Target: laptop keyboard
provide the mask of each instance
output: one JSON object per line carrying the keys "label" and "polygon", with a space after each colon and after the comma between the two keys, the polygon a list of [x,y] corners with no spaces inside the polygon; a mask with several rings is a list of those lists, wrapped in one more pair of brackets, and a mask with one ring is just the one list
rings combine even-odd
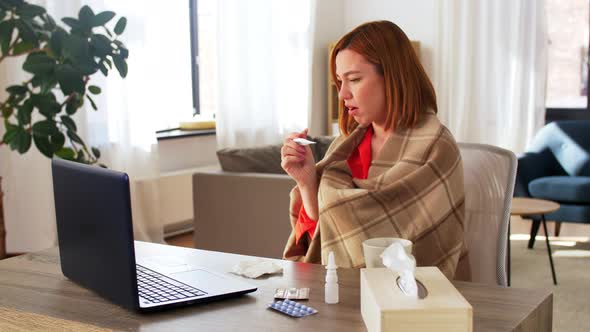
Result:
{"label": "laptop keyboard", "polygon": [[196,288],[189,286],[149,269],[137,264],[136,266],[139,296],[144,300],[151,303],[159,303],[190,298],[206,295],[207,293]]}

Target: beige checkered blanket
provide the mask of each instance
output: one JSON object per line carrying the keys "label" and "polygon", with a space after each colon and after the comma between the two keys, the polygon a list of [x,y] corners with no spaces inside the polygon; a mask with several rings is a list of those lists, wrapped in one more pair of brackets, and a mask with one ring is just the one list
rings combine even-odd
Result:
{"label": "beige checkered blanket", "polygon": [[[318,197],[320,214],[317,229],[312,240],[307,236],[302,237],[299,244],[295,244],[295,231],[291,232],[284,253],[285,259],[314,263],[326,263],[329,251],[334,251],[337,266],[359,268],[365,265],[361,243],[366,239],[378,237],[400,237],[413,241],[413,252],[419,266],[437,266],[450,280],[454,277],[460,257],[465,259],[466,253],[464,242],[464,195],[462,163],[458,147],[448,129],[441,124],[434,113],[426,113],[415,128],[396,131],[385,143],[378,156],[374,157],[366,180],[352,178],[346,160],[362,139],[367,128],[357,128],[347,137],[340,136],[333,142],[324,159],[316,165],[320,181]],[[296,186],[291,193],[290,217],[293,230],[302,203],[299,191]]]}

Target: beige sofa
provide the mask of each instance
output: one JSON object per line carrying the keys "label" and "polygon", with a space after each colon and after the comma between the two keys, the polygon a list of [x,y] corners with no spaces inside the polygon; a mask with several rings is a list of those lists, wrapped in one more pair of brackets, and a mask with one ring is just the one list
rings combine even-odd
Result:
{"label": "beige sofa", "polygon": [[[281,258],[284,247],[291,230],[289,219],[289,193],[296,183],[283,172],[280,166],[280,144],[258,148],[246,149],[227,149],[218,151],[218,159],[223,170],[209,171],[197,171],[193,175],[194,239],[195,248],[266,257]],[[317,161],[322,158],[332,139],[328,137],[309,138],[319,142],[311,149]]]}
{"label": "beige sofa", "polygon": [[295,184],[293,180],[286,175],[275,174],[224,172],[226,171],[214,171],[196,172],[193,176],[194,228],[194,244],[196,248],[265,257],[281,258],[283,249],[290,232],[289,215],[289,193]]}

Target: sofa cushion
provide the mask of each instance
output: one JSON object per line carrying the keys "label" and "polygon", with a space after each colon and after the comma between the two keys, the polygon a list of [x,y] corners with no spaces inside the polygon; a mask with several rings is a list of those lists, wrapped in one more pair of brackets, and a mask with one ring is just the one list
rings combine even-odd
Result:
{"label": "sofa cushion", "polygon": [[334,136],[319,136],[315,137],[308,137],[308,140],[309,139],[316,142],[316,144],[312,145],[311,146],[312,152],[314,156],[316,162],[320,161],[325,155],[329,147],[335,138]]}
{"label": "sofa cushion", "polygon": [[[281,166],[281,158],[280,153],[282,144],[277,144],[251,148],[229,148],[218,150],[217,154],[222,170],[232,172],[251,172],[262,173],[285,174]],[[323,158],[329,146],[335,137],[322,136],[314,137],[308,137],[308,139],[317,142],[317,143],[310,146],[311,150],[316,162]]]}
{"label": "sofa cushion", "polygon": [[547,199],[559,202],[576,203],[590,203],[590,177],[580,176],[553,176],[549,177],[544,177],[534,180],[529,183],[529,191],[533,197]]}
{"label": "sofa cushion", "polygon": [[218,159],[222,170],[232,172],[249,172],[264,173],[285,174],[285,171],[281,167],[281,157],[280,153],[281,145],[270,145],[266,146],[253,148],[229,148],[218,150],[217,153]]}
{"label": "sofa cushion", "polygon": [[590,176],[590,121],[586,120],[570,120],[566,121],[556,121],[548,124],[539,131],[535,137],[531,146],[531,152],[540,152],[549,149],[566,172],[571,176]]}

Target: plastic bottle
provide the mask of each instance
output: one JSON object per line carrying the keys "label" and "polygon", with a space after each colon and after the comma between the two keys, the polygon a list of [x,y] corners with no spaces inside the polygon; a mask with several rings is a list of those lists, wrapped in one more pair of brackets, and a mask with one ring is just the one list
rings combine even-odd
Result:
{"label": "plastic bottle", "polygon": [[337,272],[336,271],[337,267],[334,258],[334,254],[331,250],[328,257],[328,263],[326,267],[327,272],[326,272],[325,295],[325,302],[329,304],[334,304],[339,302],[339,289]]}

